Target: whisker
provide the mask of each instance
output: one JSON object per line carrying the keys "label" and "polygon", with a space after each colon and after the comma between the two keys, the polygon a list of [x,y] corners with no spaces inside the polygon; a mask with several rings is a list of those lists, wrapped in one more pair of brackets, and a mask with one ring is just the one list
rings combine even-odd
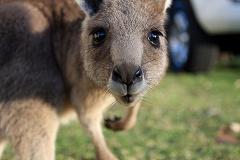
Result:
{"label": "whisker", "polygon": [[149,100],[145,97],[143,97],[142,100],[145,104],[153,106],[151,105],[155,105],[152,103],[153,102]]}

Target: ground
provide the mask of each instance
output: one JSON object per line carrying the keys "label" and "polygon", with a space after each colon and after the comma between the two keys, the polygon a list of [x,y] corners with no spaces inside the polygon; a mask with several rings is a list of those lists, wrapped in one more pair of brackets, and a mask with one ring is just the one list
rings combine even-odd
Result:
{"label": "ground", "polygon": [[[236,67],[221,66],[209,73],[202,74],[172,73],[168,73],[166,77],[159,86],[147,95],[139,115],[139,119],[136,127],[131,131],[120,133],[114,133],[108,130],[104,130],[109,145],[115,154],[122,160],[215,160],[238,160],[240,156],[240,145],[218,144],[215,140],[218,131],[221,126],[234,122],[240,122],[240,66]],[[61,127],[57,142],[57,160],[94,160],[94,153],[92,144],[80,127],[78,123],[73,123],[70,125]],[[122,114],[123,106],[116,106],[106,115],[118,114]],[[13,159],[12,152],[9,146],[4,155],[3,160],[9,160]]]}

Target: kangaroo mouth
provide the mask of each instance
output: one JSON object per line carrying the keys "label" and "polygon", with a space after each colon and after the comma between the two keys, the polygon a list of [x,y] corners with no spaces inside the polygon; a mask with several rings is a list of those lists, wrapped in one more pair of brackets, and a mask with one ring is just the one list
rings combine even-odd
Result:
{"label": "kangaroo mouth", "polygon": [[115,97],[118,102],[124,105],[129,106],[133,106],[139,101],[140,101],[142,96],[146,89],[146,84],[144,81],[144,80],[133,85],[132,84],[127,86],[128,85],[124,84],[110,80],[110,82],[108,85],[108,89],[113,96]]}
{"label": "kangaroo mouth", "polygon": [[127,104],[129,104],[133,103],[136,99],[136,95],[128,94],[126,95],[121,97],[122,101]]}

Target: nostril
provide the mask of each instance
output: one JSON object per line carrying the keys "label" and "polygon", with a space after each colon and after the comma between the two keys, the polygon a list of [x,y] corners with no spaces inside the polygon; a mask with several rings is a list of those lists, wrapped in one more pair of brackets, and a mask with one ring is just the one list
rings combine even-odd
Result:
{"label": "nostril", "polygon": [[113,81],[122,82],[122,78],[119,70],[117,67],[114,67],[112,74],[112,79]]}
{"label": "nostril", "polygon": [[112,80],[116,82],[118,82],[124,84],[128,86],[130,86],[138,82],[141,82],[143,79],[143,71],[141,67],[140,66],[130,65],[119,65],[121,66],[116,66],[113,68],[112,75]]}

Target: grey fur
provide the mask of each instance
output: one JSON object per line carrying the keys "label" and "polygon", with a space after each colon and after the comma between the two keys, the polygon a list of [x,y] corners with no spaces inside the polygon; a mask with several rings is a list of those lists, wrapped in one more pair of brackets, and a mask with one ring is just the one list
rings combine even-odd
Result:
{"label": "grey fur", "polygon": [[[150,44],[146,36],[153,29],[157,29],[164,34],[164,25],[166,5],[164,0],[105,0],[100,3],[93,4],[86,0],[80,1],[89,5],[79,5],[73,0],[0,0],[0,155],[7,141],[13,146],[17,160],[55,160],[55,140],[59,125],[59,119],[67,116],[71,113],[76,113],[80,122],[92,140],[95,147],[97,160],[118,160],[108,148],[103,135],[101,125],[103,114],[116,100],[129,107],[126,116],[115,121],[106,121],[105,124],[108,128],[116,131],[131,129],[135,124],[142,97],[146,94],[148,90],[157,85],[164,76],[168,63],[166,41],[164,37],[160,37],[161,47],[156,49]],[[122,64],[131,64],[128,66],[141,66],[144,74],[144,80],[127,89],[123,84],[112,82],[111,77],[114,66]],[[93,47],[91,32],[98,27],[103,27],[107,32],[107,37],[104,43],[98,47]],[[126,94],[126,89],[128,93],[134,94],[134,101],[130,104],[125,104],[120,97]],[[129,68],[125,66],[126,73]]]}

